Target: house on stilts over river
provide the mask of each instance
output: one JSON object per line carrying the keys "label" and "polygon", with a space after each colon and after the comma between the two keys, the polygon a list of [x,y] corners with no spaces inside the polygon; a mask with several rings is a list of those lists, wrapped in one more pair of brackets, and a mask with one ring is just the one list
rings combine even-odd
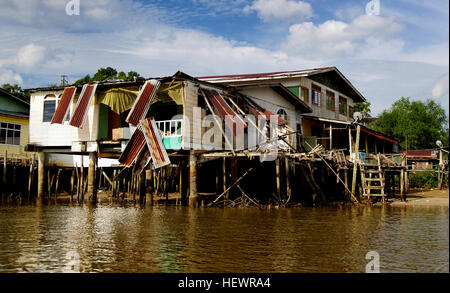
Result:
{"label": "house on stilts over river", "polygon": [[128,80],[113,80],[79,86],[30,89],[30,133],[28,151],[38,153],[37,197],[43,198],[66,191],[80,201],[87,200],[97,201],[97,190],[110,191],[113,197],[149,199],[176,199],[194,206],[206,204],[220,206],[250,205],[257,206],[268,204],[283,206],[295,203],[317,204],[338,200],[360,201],[364,199],[384,198],[395,189],[393,176],[403,176],[404,164],[396,139],[370,129],[353,119],[353,105],[366,99],[335,66],[308,70],[255,74],[199,77],[195,78],[181,72],[168,77]]}

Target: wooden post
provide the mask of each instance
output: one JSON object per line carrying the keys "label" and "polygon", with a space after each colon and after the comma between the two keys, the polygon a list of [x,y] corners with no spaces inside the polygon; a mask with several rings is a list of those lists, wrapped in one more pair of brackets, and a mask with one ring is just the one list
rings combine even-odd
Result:
{"label": "wooden post", "polygon": [[55,199],[57,196],[57,194],[59,186],[59,179],[61,171],[61,168],[59,168],[57,172],[56,179],[55,194]]}
{"label": "wooden post", "polygon": [[345,185],[344,183],[345,187],[345,194],[346,198],[350,199],[350,195],[348,191],[348,169],[346,169],[348,168],[344,169],[344,175]]}
{"label": "wooden post", "polygon": [[353,152],[352,137],[351,131],[351,127],[349,126],[348,130],[349,140],[349,150],[350,156],[351,156]]}
{"label": "wooden post", "polygon": [[290,169],[289,160],[286,156],[285,159],[285,168],[286,192],[289,200],[291,196],[291,189],[289,177],[290,177]]}
{"label": "wooden post", "polygon": [[2,184],[3,188],[3,197],[6,197],[6,193],[7,185],[6,187],[7,181],[7,151],[6,149],[4,153],[3,170],[3,176],[2,180],[3,180]]}
{"label": "wooden post", "polygon": [[143,170],[140,175],[140,184],[139,191],[140,203],[145,203],[146,199],[146,170]]}
{"label": "wooden post", "polygon": [[331,151],[332,147],[332,126],[330,123],[329,132],[329,148]]}
{"label": "wooden post", "polygon": [[71,176],[71,183],[70,181],[71,187],[71,202],[73,202],[74,185],[75,170],[73,169],[72,169]]}
{"label": "wooden post", "polygon": [[197,157],[194,150],[190,150],[189,161],[189,206],[192,207],[196,207],[198,206],[197,199],[198,201],[197,186]]}
{"label": "wooden post", "polygon": [[[226,164],[226,157],[223,157],[222,173],[223,177],[223,191],[221,192],[224,192],[227,188],[227,181]],[[227,200],[228,196],[228,193],[227,192],[224,196]]]}
{"label": "wooden post", "polygon": [[354,154],[355,152],[353,168],[352,185],[352,194],[355,194],[356,188],[356,179],[358,166],[359,154],[359,149],[360,131],[360,125],[357,125],[357,130],[355,146]]}
{"label": "wooden post", "polygon": [[39,152],[38,155],[38,187],[37,198],[39,199],[43,199],[45,191],[44,192],[45,168],[45,164],[46,154],[43,152]]}
{"label": "wooden post", "polygon": [[30,199],[32,193],[32,189],[33,183],[35,159],[34,155],[33,155],[31,163],[29,170],[28,187],[28,199]]}
{"label": "wooden post", "polygon": [[[230,164],[231,182],[229,183],[233,184],[238,178],[238,164],[237,157],[231,157],[230,160]],[[236,194],[236,189],[233,189],[228,192],[228,195],[232,194],[233,197],[233,199]]]}
{"label": "wooden post", "polygon": [[96,178],[96,173],[97,157],[97,153],[95,152],[90,152],[89,155],[88,179],[88,189],[87,191],[88,197],[92,203],[96,203],[97,199],[97,186],[95,182]]}
{"label": "wooden post", "polygon": [[366,157],[367,157],[368,152],[369,154],[368,143],[368,137],[366,133],[365,138],[365,147]]}
{"label": "wooden post", "polygon": [[400,196],[401,194],[402,201],[406,201],[406,197],[405,180],[405,172],[406,158],[406,154],[403,159],[402,157],[402,168],[400,174]]}
{"label": "wooden post", "polygon": [[280,181],[280,159],[278,158],[275,160],[276,182],[277,193],[279,204],[281,204],[281,198]]}

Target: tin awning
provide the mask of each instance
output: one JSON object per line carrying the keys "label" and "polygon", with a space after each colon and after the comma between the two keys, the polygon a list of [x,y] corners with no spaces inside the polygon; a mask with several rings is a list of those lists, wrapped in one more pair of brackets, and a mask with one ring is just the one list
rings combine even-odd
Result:
{"label": "tin awning", "polygon": [[[202,89],[202,91],[205,95],[206,98],[210,101],[220,117],[225,120],[226,125],[232,132],[235,137],[236,135],[236,129],[239,129],[242,133],[247,126],[247,125],[242,119],[227,103],[224,99],[217,91],[210,89]],[[237,125],[235,130],[234,125]]]}
{"label": "tin awning", "polygon": [[263,108],[257,104],[251,99],[247,97],[244,97],[244,101],[246,105],[250,111],[256,118],[260,116],[265,116],[267,121],[270,121],[270,116],[274,115],[278,117],[278,125],[286,125],[286,121],[277,115],[268,110]]}
{"label": "tin awning", "polygon": [[141,120],[140,125],[139,123],[138,129],[143,132],[149,150],[152,158],[152,162],[153,170],[164,166],[170,164],[170,160],[167,153],[162,141],[160,133],[158,128],[153,117],[149,117],[149,118]]}
{"label": "tin awning", "polygon": [[152,101],[153,100],[160,85],[160,82],[156,80],[147,80],[144,85],[140,91],[137,98],[132,107],[125,121],[132,125],[137,126],[142,119],[144,118],[147,113]]}
{"label": "tin awning", "polygon": [[66,87],[63,92],[62,96],[58,104],[54,114],[51,121],[51,124],[62,124],[64,119],[66,116],[76,92],[76,87],[74,86],[72,87]]}
{"label": "tin awning", "polygon": [[85,84],[79,97],[69,124],[76,127],[81,128],[83,127],[86,120],[87,114],[88,109],[91,103],[97,87],[97,84]]}
{"label": "tin awning", "polygon": [[119,162],[125,166],[130,167],[136,159],[141,152],[144,147],[145,147],[146,141],[144,135],[142,131],[138,129],[136,129],[127,144],[124,150],[119,158]]}

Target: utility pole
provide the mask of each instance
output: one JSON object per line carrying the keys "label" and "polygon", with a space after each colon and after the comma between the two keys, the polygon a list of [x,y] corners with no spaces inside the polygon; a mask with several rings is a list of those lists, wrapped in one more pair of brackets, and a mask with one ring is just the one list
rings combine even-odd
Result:
{"label": "utility pole", "polygon": [[68,85],[67,75],[61,75],[61,86],[63,86],[63,87],[67,85]]}

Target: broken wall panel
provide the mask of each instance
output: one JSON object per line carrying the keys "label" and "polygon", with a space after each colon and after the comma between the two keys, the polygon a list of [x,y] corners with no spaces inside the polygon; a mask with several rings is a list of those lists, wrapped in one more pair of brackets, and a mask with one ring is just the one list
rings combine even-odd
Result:
{"label": "broken wall panel", "polygon": [[150,151],[153,161],[152,165],[154,169],[160,168],[166,165],[170,164],[170,160],[168,156],[167,152],[164,146],[160,135],[157,126],[153,117],[146,118],[148,119],[143,119],[140,123],[137,130],[139,130],[143,132],[148,148]]}
{"label": "broken wall panel", "polygon": [[89,85],[91,84],[85,84],[79,97],[69,124],[72,126],[79,128],[83,128],[84,124],[86,120],[88,110],[96,91],[97,84]]}
{"label": "broken wall panel", "polygon": [[[221,118],[224,119],[227,126],[232,132],[235,137],[236,135],[236,129],[239,129],[239,132],[243,132],[247,125],[238,115],[228,104],[224,99],[217,91],[210,89],[202,89],[202,91],[205,95],[207,99],[211,102]],[[234,125],[237,125],[235,130]]]}
{"label": "broken wall panel", "polygon": [[51,121],[51,124],[62,124],[64,119],[66,116],[70,108],[70,106],[72,102],[76,92],[76,87],[74,86],[72,87],[66,87],[63,92],[62,96],[58,104],[54,114]]}
{"label": "broken wall panel", "polygon": [[138,129],[136,129],[127,144],[124,150],[119,158],[119,162],[125,166],[130,167],[136,159],[142,150],[145,146],[146,141],[144,135],[142,131]]}
{"label": "broken wall panel", "polygon": [[145,118],[152,101],[154,98],[160,86],[160,82],[156,80],[150,80],[146,81],[132,107],[125,121],[132,125],[137,126],[142,119]]}

